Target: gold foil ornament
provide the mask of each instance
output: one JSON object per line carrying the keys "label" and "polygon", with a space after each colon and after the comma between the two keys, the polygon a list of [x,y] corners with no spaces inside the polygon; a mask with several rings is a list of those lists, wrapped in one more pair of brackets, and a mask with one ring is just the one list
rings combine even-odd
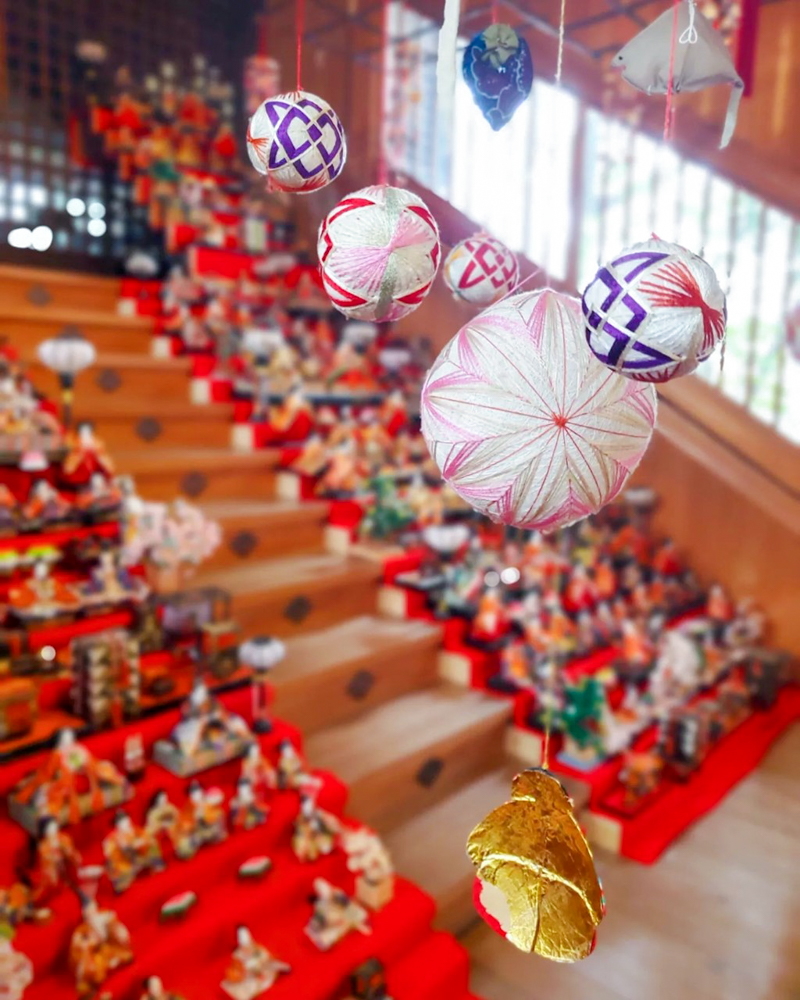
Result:
{"label": "gold foil ornament", "polygon": [[571,962],[587,957],[593,949],[596,929],[605,913],[605,901],[590,848],[574,816],[570,799],[559,781],[545,769],[530,769],[513,778],[511,800],[491,812],[470,834],[466,853],[477,867],[475,903],[483,918],[519,949],[561,962]]}

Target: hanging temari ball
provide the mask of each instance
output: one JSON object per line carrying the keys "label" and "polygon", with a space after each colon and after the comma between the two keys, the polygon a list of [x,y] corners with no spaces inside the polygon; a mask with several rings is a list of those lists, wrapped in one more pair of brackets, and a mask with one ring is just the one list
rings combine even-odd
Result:
{"label": "hanging temari ball", "polygon": [[661,382],[690,373],[711,354],[724,337],[726,321],[725,297],[712,267],[700,257],[676,244],[652,238],[622,252],[599,270],[584,292],[582,302],[587,343],[594,354],[603,364],[633,379]]}
{"label": "hanging temari ball", "polygon": [[407,190],[380,185],[360,189],[341,200],[322,222],[318,236],[318,255],[323,283],[332,303],[340,312],[352,318],[382,322],[396,321],[417,308],[430,289],[438,268],[440,249],[438,227],[430,211],[421,199]]}
{"label": "hanging temari ball", "polygon": [[497,522],[527,528],[554,530],[595,512],[619,493],[648,446],[656,418],[656,394],[654,386],[626,380],[603,366],[585,348],[579,300],[548,289],[511,296],[472,319],[445,346],[427,376],[421,395],[421,431],[445,481],[471,506]]}
{"label": "hanging temari ball", "polygon": [[507,24],[492,24],[468,43],[463,55],[463,74],[477,105],[493,130],[497,131],[509,122],[517,108],[529,96],[533,81],[533,63],[528,43]]}
{"label": "hanging temari ball", "polygon": [[457,297],[472,304],[486,306],[491,304],[510,292],[517,284],[519,272],[518,262],[514,253],[497,239],[481,234],[462,240],[450,252],[444,262],[443,271],[446,284]]}
{"label": "hanging temari ball", "polygon": [[257,171],[267,176],[271,190],[299,193],[315,191],[329,184],[341,173],[346,157],[346,141],[343,127],[337,115],[326,101],[311,93],[300,90],[268,99],[259,106],[249,121],[247,135],[247,148],[251,162]]}

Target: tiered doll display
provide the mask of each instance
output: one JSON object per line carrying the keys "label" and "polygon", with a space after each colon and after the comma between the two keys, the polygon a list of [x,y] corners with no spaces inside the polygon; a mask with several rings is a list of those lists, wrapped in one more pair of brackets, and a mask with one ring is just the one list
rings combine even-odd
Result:
{"label": "tiered doll display", "polygon": [[[7,352],[0,360],[0,379],[4,388],[0,418],[5,428],[0,473],[3,530],[0,536],[0,647],[3,667],[0,677],[0,754],[4,757],[47,740],[58,728],[113,725],[185,696],[197,672],[207,670],[216,681],[227,680],[239,670],[235,652],[236,628],[227,615],[225,594],[177,591],[219,543],[219,527],[182,499],[171,505],[146,503],[139,498],[129,477],[116,477],[113,462],[88,423],[66,432],[48,401],[38,396],[20,364]],[[191,619],[191,610],[209,612]]]}
{"label": "tiered doll display", "polygon": [[[421,533],[425,546],[418,567],[390,573],[393,584],[406,590],[409,613],[435,617],[446,623],[445,648],[473,685],[509,694],[514,700],[516,725],[539,740],[551,728],[551,770],[587,785],[590,804],[598,815],[645,821],[661,800],[667,802],[673,789],[698,783],[698,801],[710,774],[726,772],[726,755],[738,753],[726,739],[735,733],[747,744],[747,722],[754,719],[756,737],[787,725],[795,712],[780,692],[789,680],[789,656],[764,647],[766,617],[750,599],[734,603],[718,583],[702,589],[669,538],[658,537],[650,524],[656,497],[638,488],[590,519],[548,535],[498,528],[482,518],[430,526]],[[679,823],[657,852],[682,828]],[[754,717],[767,712],[763,725]],[[715,770],[703,769],[710,758]]]}

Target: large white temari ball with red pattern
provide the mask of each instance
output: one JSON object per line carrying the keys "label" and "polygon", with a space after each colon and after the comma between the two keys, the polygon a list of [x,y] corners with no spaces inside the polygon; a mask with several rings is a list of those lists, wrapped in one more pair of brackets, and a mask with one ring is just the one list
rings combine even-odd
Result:
{"label": "large white temari ball with red pattern", "polygon": [[430,211],[421,199],[407,190],[385,185],[363,188],[342,199],[323,221],[319,229],[317,250],[323,285],[335,307],[348,317],[379,322],[395,321],[416,309],[429,291],[437,271],[440,254],[438,226]]}
{"label": "large white temari ball with red pattern", "polygon": [[259,173],[267,176],[270,190],[294,193],[307,193],[318,190],[330,183],[341,173],[346,159],[346,141],[343,126],[331,106],[321,98],[309,92],[300,90],[267,99],[256,110],[249,121],[247,133],[247,149],[251,163]]}
{"label": "large white temari ball with red pattern", "polygon": [[518,281],[519,269],[516,255],[500,241],[489,236],[479,234],[461,241],[451,250],[443,264],[443,273],[446,284],[456,297],[475,305],[486,306],[494,303],[513,290]]}
{"label": "large white temari ball with red pattern", "polygon": [[712,267],[700,257],[676,244],[653,238],[623,251],[599,270],[584,292],[582,300],[587,344],[597,358],[610,368],[632,379],[660,382],[688,374],[711,355],[724,336],[726,323],[725,297]]}
{"label": "large white temari ball with red pattern", "polygon": [[443,349],[428,374],[421,394],[421,426],[426,443],[446,482],[471,506],[494,521],[525,528],[554,530],[597,511],[620,492],[650,443],[656,416],[655,386],[626,379],[604,367],[586,348],[579,300],[548,289],[507,297],[467,323]]}

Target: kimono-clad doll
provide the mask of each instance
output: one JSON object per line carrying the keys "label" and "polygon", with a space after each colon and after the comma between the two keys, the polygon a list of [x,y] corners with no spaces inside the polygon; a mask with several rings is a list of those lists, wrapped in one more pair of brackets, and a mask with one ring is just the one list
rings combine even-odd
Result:
{"label": "kimono-clad doll", "polygon": [[116,893],[121,893],[131,886],[141,872],[148,869],[156,871],[162,870],[165,866],[158,839],[147,832],[146,828],[138,829],[132,822],[130,818],[123,810],[116,814],[113,828],[103,841],[106,871]]}
{"label": "kimono-clad doll", "polygon": [[110,973],[133,960],[129,932],[112,910],[100,910],[95,901],[86,901],[82,910],[83,919],[73,933],[69,949],[69,964],[75,976],[78,998],[95,998],[101,993],[101,988]]}
{"label": "kimono-clad doll", "polygon": [[154,794],[150,801],[145,818],[145,831],[150,840],[155,841],[160,853],[162,840],[165,836],[178,854],[179,830],[181,815],[179,809],[170,800],[166,791],[162,789]]}
{"label": "kimono-clad doll", "polygon": [[298,860],[305,862],[315,861],[320,857],[330,854],[334,849],[340,828],[339,821],[332,815],[318,808],[313,797],[301,793],[300,808],[295,821],[292,839],[292,848]]}
{"label": "kimono-clad doll", "polygon": [[279,745],[279,757],[276,771],[278,789],[298,789],[302,786],[309,783],[311,777],[302,758],[292,743],[290,739],[282,739]]}
{"label": "kimono-clad doll", "polygon": [[77,870],[83,861],[70,836],[59,829],[58,821],[51,817],[44,817],[40,823],[40,830],[36,847],[36,857],[34,875],[34,898],[37,903],[45,902],[54,897],[63,885],[70,886],[75,884]]}
{"label": "kimono-clad doll", "polygon": [[233,828],[249,830],[265,823],[269,812],[267,804],[263,797],[256,794],[250,781],[246,778],[239,778],[236,794],[229,803],[230,817]]}
{"label": "kimono-clad doll", "polygon": [[266,947],[254,941],[248,928],[241,924],[237,929],[237,946],[233,953],[220,988],[233,1000],[252,1000],[269,989],[275,982],[280,974],[291,972],[290,966],[273,957]]}

